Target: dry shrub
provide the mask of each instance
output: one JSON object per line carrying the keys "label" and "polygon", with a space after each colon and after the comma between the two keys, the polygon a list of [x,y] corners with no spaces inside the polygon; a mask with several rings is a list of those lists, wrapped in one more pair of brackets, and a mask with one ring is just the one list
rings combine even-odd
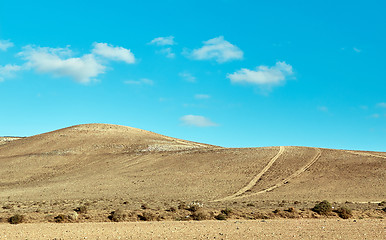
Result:
{"label": "dry shrub", "polygon": [[119,209],[118,210],[111,212],[109,216],[108,217],[111,221],[118,222],[126,220],[127,216],[128,217],[126,213],[123,210]]}
{"label": "dry shrub", "polygon": [[226,216],[230,216],[231,212],[232,214],[232,209],[231,209],[227,207],[228,208],[226,208],[223,210],[221,210],[221,213],[225,214]]}
{"label": "dry shrub", "polygon": [[68,214],[68,219],[71,221],[76,221],[78,218],[78,213],[74,211],[75,212],[70,212],[72,213]]}
{"label": "dry shrub", "polygon": [[10,217],[8,220],[9,223],[12,224],[18,224],[23,222],[24,218],[24,216],[19,214],[15,214],[15,215]]}
{"label": "dry shrub", "polygon": [[65,222],[69,220],[68,218],[69,217],[63,214],[59,214],[58,216],[54,217],[54,221],[57,223],[61,223]]}
{"label": "dry shrub", "polygon": [[326,215],[332,211],[332,207],[330,203],[326,200],[323,200],[323,201],[316,204],[311,210],[318,213],[318,214],[322,214]]}
{"label": "dry shrub", "polygon": [[220,220],[226,220],[227,218],[227,216],[225,214],[221,213],[217,215],[216,214],[215,219]]}
{"label": "dry shrub", "polygon": [[199,221],[206,220],[210,219],[210,213],[209,215],[206,211],[202,210],[201,210],[194,212],[191,216],[191,217],[194,221],[195,220]]}
{"label": "dry shrub", "polygon": [[351,209],[345,206],[341,207],[339,209],[335,210],[336,214],[337,212],[339,216],[340,217],[344,219],[347,219],[351,217],[352,217],[352,213]]}
{"label": "dry shrub", "polygon": [[196,212],[197,211],[204,206],[203,205],[203,204],[197,201],[196,201],[189,203],[186,208],[186,210],[188,210],[192,212]]}
{"label": "dry shrub", "polygon": [[76,208],[73,210],[79,214],[86,214],[87,212],[87,207],[85,206],[81,206]]}
{"label": "dry shrub", "polygon": [[138,215],[138,218],[142,221],[153,221],[158,220],[157,215],[154,214],[150,212],[143,212],[143,213]]}

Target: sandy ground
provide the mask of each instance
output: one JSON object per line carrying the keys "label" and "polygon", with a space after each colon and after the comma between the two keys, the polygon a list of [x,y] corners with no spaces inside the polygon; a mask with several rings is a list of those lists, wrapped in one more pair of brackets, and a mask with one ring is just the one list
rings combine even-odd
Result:
{"label": "sandy ground", "polygon": [[233,221],[200,221],[178,222],[136,222],[114,223],[72,223],[63,224],[45,223],[13,225],[5,224],[0,224],[0,239],[385,239],[386,233],[386,225],[384,219],[348,220],[326,219],[313,219],[291,220],[285,220]]}

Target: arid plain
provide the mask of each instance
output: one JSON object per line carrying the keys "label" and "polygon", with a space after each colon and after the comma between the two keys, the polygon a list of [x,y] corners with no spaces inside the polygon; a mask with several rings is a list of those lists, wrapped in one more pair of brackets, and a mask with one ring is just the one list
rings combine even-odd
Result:
{"label": "arid plain", "polygon": [[[315,224],[314,234],[323,234],[321,226],[348,224],[343,230],[338,229],[329,236],[334,238],[363,225],[363,231],[351,237],[362,239],[367,230],[372,239],[381,239],[385,232],[384,225],[386,192],[386,153],[287,146],[254,148],[225,148],[173,138],[142,130],[123,126],[100,124],[85,124],[24,138],[10,137],[0,138],[0,233],[0,239],[15,239],[31,225],[40,230],[53,223],[73,227],[83,224],[111,224],[115,222],[164,221],[162,234],[153,237],[165,238],[172,225],[178,227],[186,221],[203,220],[191,223],[192,228],[217,225],[223,228],[223,235],[202,234],[205,229],[188,237],[230,239],[244,235],[239,232],[235,235],[225,232],[240,223],[247,224],[250,234],[244,233],[245,237],[253,238],[259,235],[274,238],[271,234],[273,228],[268,228],[266,233],[261,232],[264,227],[261,223],[288,224],[296,228],[297,224]],[[311,210],[321,200],[329,200],[334,210],[343,207],[352,210],[348,220],[342,220],[336,210],[324,215]],[[23,216],[22,225],[8,225],[9,218],[15,215]],[[47,235],[46,240],[58,236],[64,239],[70,238],[60,230],[62,235]],[[126,232],[119,236],[128,239],[136,239]],[[151,229],[146,223],[135,223],[136,225]],[[108,233],[101,233],[98,238],[108,238]],[[122,225],[125,232],[133,225]],[[303,238],[319,236],[303,234]],[[276,230],[284,235],[289,231]],[[254,232],[254,223],[260,232]],[[29,234],[32,240],[39,236]],[[80,239],[82,235],[70,235]],[[147,235],[137,236],[143,238]]]}

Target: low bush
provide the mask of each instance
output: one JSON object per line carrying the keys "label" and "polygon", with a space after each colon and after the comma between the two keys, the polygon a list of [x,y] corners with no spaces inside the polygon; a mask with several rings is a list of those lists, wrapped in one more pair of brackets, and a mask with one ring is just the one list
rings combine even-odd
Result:
{"label": "low bush", "polygon": [[59,214],[58,216],[54,217],[54,221],[57,223],[62,223],[68,221],[66,220],[70,220],[67,218],[69,217],[63,214]]}
{"label": "low bush", "polygon": [[73,210],[79,214],[86,214],[87,212],[87,207],[85,206],[81,206],[76,208]]}
{"label": "low bush", "polygon": [[24,218],[24,216],[19,214],[15,214],[15,215],[10,217],[8,220],[9,223],[12,224],[19,224],[23,222]]}
{"label": "low bush", "polygon": [[215,219],[220,220],[226,220],[227,218],[227,216],[225,214],[221,213],[217,215],[216,214]]}
{"label": "low bush", "polygon": [[127,217],[127,215],[123,210],[119,209],[118,210],[111,212],[109,216],[107,217],[112,221],[117,222],[124,221]]}
{"label": "low bush", "polygon": [[143,213],[138,215],[138,218],[142,221],[152,221],[157,220],[157,216],[154,214],[150,212],[143,212]]}
{"label": "low bush", "polygon": [[228,208],[223,209],[225,210],[221,210],[221,213],[226,214],[224,215],[228,216],[232,213],[232,209]]}
{"label": "low bush", "polygon": [[316,204],[311,210],[318,213],[318,214],[322,214],[326,215],[332,211],[332,207],[330,203],[326,200],[323,200],[323,201]]}
{"label": "low bush", "polygon": [[352,217],[352,213],[351,209],[345,206],[343,207],[341,207],[334,211],[337,213],[338,213],[339,217],[344,218],[342,219],[347,219],[351,217]]}
{"label": "low bush", "polygon": [[210,219],[210,215],[206,212],[201,210],[199,211],[194,212],[191,216],[192,219],[195,220],[199,221],[206,220]]}

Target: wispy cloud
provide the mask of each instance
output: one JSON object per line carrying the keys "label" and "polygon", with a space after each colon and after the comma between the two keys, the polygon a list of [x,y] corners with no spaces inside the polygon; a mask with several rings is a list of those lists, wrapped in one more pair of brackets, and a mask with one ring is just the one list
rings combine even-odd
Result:
{"label": "wispy cloud", "polygon": [[325,106],[319,106],[317,109],[322,112],[327,112],[330,110]]}
{"label": "wispy cloud", "polygon": [[0,40],[0,49],[1,51],[5,51],[9,48],[14,46],[14,44],[8,40]]}
{"label": "wispy cloud", "polygon": [[195,99],[209,99],[210,97],[210,95],[206,94],[195,94],[194,98],[195,96]]}
{"label": "wispy cloud", "polygon": [[173,52],[171,48],[166,48],[162,49],[156,52],[163,54],[168,58],[173,58],[175,57],[175,53]]}
{"label": "wispy cloud", "polygon": [[256,67],[256,70],[251,70],[243,68],[231,74],[227,74],[227,78],[229,78],[232,83],[251,84],[263,86],[272,86],[281,84],[285,82],[289,76],[293,75],[293,70],[292,66],[284,62],[277,61],[275,65],[271,67],[265,66],[260,66]]}
{"label": "wispy cloud", "polygon": [[202,127],[207,127],[215,126],[219,125],[213,122],[209,119],[203,116],[195,115],[186,115],[180,118],[181,122],[185,125],[191,126]]}
{"label": "wispy cloud", "polygon": [[14,77],[14,74],[19,71],[22,70],[22,67],[17,65],[8,64],[4,66],[0,66],[0,82],[4,81],[6,78],[10,78]]}
{"label": "wispy cloud", "polygon": [[109,60],[118,61],[122,61],[127,63],[130,64],[135,62],[135,58],[133,53],[132,53],[130,49],[128,49],[121,47],[115,47],[109,44],[105,43],[94,43],[94,48],[91,52],[95,55],[99,55]]}
{"label": "wispy cloud", "polygon": [[139,81],[131,80],[124,81],[125,84],[136,85],[154,85],[154,81],[151,80],[146,78],[141,78],[143,79],[137,80]]}
{"label": "wispy cloud", "polygon": [[362,52],[362,50],[355,47],[353,47],[353,50],[358,53]]}
{"label": "wispy cloud", "polygon": [[386,102],[380,102],[382,103],[378,103],[377,106],[382,108],[386,108]]}
{"label": "wispy cloud", "polygon": [[372,118],[376,118],[376,119],[380,117],[380,114],[376,113],[374,114],[373,114],[369,117]]}
{"label": "wispy cloud", "polygon": [[187,72],[182,72],[178,74],[180,75],[179,76],[183,78],[185,81],[192,82],[196,82],[196,77],[194,77],[191,73]]}
{"label": "wispy cloud", "polygon": [[152,40],[149,44],[152,44],[160,46],[170,45],[174,45],[176,44],[174,40],[174,36],[169,36],[167,37],[158,37]]}
{"label": "wispy cloud", "polygon": [[193,50],[189,55],[192,59],[199,60],[209,60],[213,59],[219,63],[222,63],[234,60],[239,60],[243,59],[243,52],[236,46],[225,40],[223,36],[219,36],[219,37],[208,40],[203,42],[204,46],[200,48]]}
{"label": "wispy cloud", "polygon": [[37,73],[49,73],[56,77],[70,77],[80,83],[89,83],[94,78],[100,74],[104,73],[106,67],[104,66],[96,60],[93,54],[86,54],[80,57],[71,57],[72,51],[68,48],[59,48],[37,47],[29,45],[24,47],[22,52],[18,55],[27,61],[26,66],[29,68],[35,69]]}

